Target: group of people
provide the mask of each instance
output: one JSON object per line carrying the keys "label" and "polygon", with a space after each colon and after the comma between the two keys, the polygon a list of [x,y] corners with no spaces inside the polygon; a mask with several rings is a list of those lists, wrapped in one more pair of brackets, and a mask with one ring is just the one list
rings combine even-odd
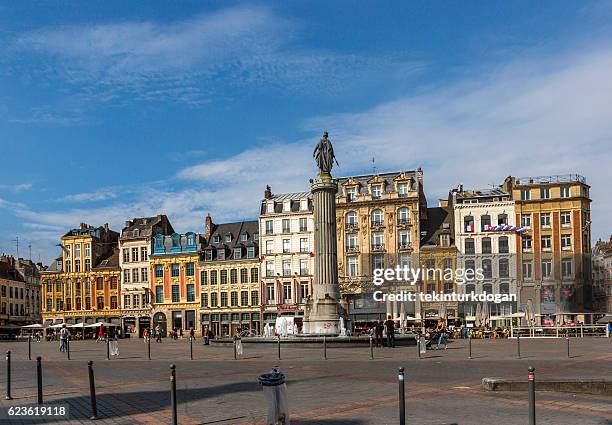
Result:
{"label": "group of people", "polygon": [[386,334],[386,345],[391,348],[395,348],[395,336],[396,322],[392,320],[391,316],[388,316],[387,320],[383,321],[377,320],[374,324],[370,330],[370,337],[372,337],[374,341],[373,341],[376,347],[383,347],[383,335]]}

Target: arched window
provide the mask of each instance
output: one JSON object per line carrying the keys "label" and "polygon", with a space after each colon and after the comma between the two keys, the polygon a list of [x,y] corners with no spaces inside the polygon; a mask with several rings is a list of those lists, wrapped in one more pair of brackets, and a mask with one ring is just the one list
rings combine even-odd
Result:
{"label": "arched window", "polygon": [[483,287],[483,293],[492,294],[493,292],[493,288],[492,284],[484,284]]}
{"label": "arched window", "polygon": [[465,263],[465,269],[466,279],[471,280],[475,279],[475,261],[473,260],[466,260]]}
{"label": "arched window", "polygon": [[476,288],[474,284],[467,284],[465,288],[465,293],[468,294],[475,293]]}
{"label": "arched window", "polygon": [[346,225],[349,227],[353,227],[357,225],[357,214],[355,211],[351,211],[346,214]]}
{"label": "arched window", "polygon": [[509,294],[509,284],[507,283],[501,283],[499,287],[499,290],[500,294]]}
{"label": "arched window", "polygon": [[404,207],[397,209],[397,217],[398,223],[399,225],[404,224],[408,224],[409,222],[409,209],[405,207]]}
{"label": "arched window", "polygon": [[505,258],[499,260],[499,268],[498,273],[500,278],[508,278],[509,276],[509,260]]}
{"label": "arched window", "polygon": [[375,226],[379,226],[383,225],[383,211],[379,209],[375,209],[377,210],[373,210],[371,215],[372,217],[372,225]]}
{"label": "arched window", "polygon": [[483,237],[481,243],[482,241],[482,253],[485,254],[490,254],[492,251],[491,238],[489,237]]}

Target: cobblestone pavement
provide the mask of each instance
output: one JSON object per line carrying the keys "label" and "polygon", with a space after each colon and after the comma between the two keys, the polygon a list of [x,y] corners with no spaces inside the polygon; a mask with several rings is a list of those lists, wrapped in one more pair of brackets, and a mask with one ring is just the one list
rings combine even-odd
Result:
{"label": "cobblestone pavement", "polygon": [[[244,358],[233,360],[233,348],[193,345],[194,360],[189,360],[189,343],[185,340],[152,343],[152,361],[147,360],[146,345],[140,340],[120,340],[120,357],[106,361],[106,344],[93,341],[72,341],[71,360],[58,351],[57,343],[32,343],[32,361],[28,361],[27,342],[1,343],[0,351],[12,350],[12,401],[0,400],[0,408],[36,403],[36,356],[43,357],[43,390],[45,403],[67,403],[70,407],[70,420],[57,420],[53,423],[91,423],[87,360],[93,360],[94,366],[100,424],[170,424],[169,364],[176,364],[179,424],[264,424],[266,405],[256,378],[277,364],[286,373],[292,425],[398,424],[398,395],[397,368],[402,365],[406,370],[406,404],[408,424],[432,425],[527,424],[527,393],[485,393],[481,388],[482,377],[526,378],[528,365],[536,367],[536,378],[571,377],[612,377],[612,339],[590,338],[571,340],[571,358],[567,358],[565,339],[521,340],[522,359],[516,359],[516,340],[473,340],[473,360],[468,360],[467,340],[452,341],[447,350],[430,351],[419,361],[415,346],[392,349],[375,349],[375,360],[369,360],[369,347],[343,348],[329,344],[325,361],[322,348],[282,346],[282,360],[277,360],[276,345],[265,346],[244,344]],[[551,424],[612,425],[612,397],[551,393],[537,393],[537,425]],[[0,391],[5,392],[6,366],[3,360],[0,365]],[[44,423],[33,421],[0,421],[5,424]]]}

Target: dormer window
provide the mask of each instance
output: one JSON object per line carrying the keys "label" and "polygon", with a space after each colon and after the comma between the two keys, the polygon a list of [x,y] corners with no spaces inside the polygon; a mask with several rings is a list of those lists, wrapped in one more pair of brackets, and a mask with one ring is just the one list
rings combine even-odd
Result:
{"label": "dormer window", "polygon": [[214,235],[212,239],[213,243],[219,243],[220,241],[220,236],[218,235]]}
{"label": "dormer window", "polygon": [[242,252],[241,248],[234,248],[233,253],[233,258],[236,260],[240,260],[242,256]]}
{"label": "dormer window", "polygon": [[205,252],[205,261],[212,261],[213,257],[213,253],[212,249],[207,249]]}
{"label": "dormer window", "polygon": [[221,248],[217,249],[217,260],[221,260],[221,261],[225,260],[225,250],[224,248]]}
{"label": "dormer window", "polygon": [[268,201],[266,205],[266,212],[269,213],[273,213],[274,211],[274,201]]}
{"label": "dormer window", "polygon": [[254,241],[258,241],[259,239],[259,235],[258,233],[254,233],[253,235],[253,239]]}
{"label": "dormer window", "polygon": [[175,234],[172,235],[171,244],[171,250],[177,252],[175,251],[180,251],[181,248],[180,243],[180,235],[175,233]]}
{"label": "dormer window", "polygon": [[356,195],[356,188],[354,187],[349,187],[347,188],[346,189],[346,194],[347,202],[351,202],[355,201]]}
{"label": "dormer window", "polygon": [[225,241],[226,243],[230,243],[232,240],[232,236],[231,234],[227,234],[226,236],[225,234]]}
{"label": "dormer window", "polygon": [[406,183],[399,183],[397,187],[399,197],[406,197],[408,194],[408,184]]}
{"label": "dormer window", "polygon": [[241,241],[247,241],[249,236],[247,232],[244,232],[241,236]]}
{"label": "dormer window", "polygon": [[378,199],[381,197],[382,191],[382,186],[380,185],[372,185],[371,193],[373,199]]}
{"label": "dormer window", "polygon": [[308,200],[306,199],[301,199],[300,202],[300,210],[302,211],[306,211],[308,208]]}
{"label": "dormer window", "polygon": [[192,251],[196,249],[196,235],[193,233],[187,233],[186,236],[186,249],[190,251]]}
{"label": "dormer window", "polygon": [[164,236],[159,234],[155,236],[154,248],[154,252],[157,253],[162,253],[165,251],[164,242]]}
{"label": "dormer window", "polygon": [[283,203],[283,212],[290,212],[291,210],[291,200],[284,200]]}

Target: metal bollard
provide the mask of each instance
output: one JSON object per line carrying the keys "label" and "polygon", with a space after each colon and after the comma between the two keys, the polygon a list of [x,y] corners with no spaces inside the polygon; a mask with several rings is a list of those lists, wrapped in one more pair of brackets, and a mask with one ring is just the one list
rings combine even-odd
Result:
{"label": "metal bollard", "polygon": [[92,414],[89,420],[98,420],[97,409],[97,404],[96,397],[95,384],[93,366],[93,361],[88,361],[88,373],[89,377],[90,395],[91,406]]}
{"label": "metal bollard", "polygon": [[468,359],[472,359],[472,342],[471,331],[468,336],[469,344],[469,354]]}
{"label": "metal bollard", "polygon": [[371,335],[369,339],[370,353],[370,359],[372,360],[374,359],[373,348],[373,339]]}
{"label": "metal bollard", "polygon": [[233,341],[234,360],[237,360],[237,341],[235,338]]}
{"label": "metal bollard", "polygon": [[171,374],[170,378],[171,384],[171,398],[172,420],[172,425],[177,425],[178,421],[177,420],[177,410],[176,387],[176,377],[175,372],[176,366],[173,364],[170,365]]}
{"label": "metal bollard", "polygon": [[421,352],[421,339],[420,335],[418,335],[415,337],[416,345],[417,349],[418,359],[422,359]]}
{"label": "metal bollard", "polygon": [[193,360],[193,339],[190,335],[190,360]]}
{"label": "metal bollard", "polygon": [[529,415],[529,425],[536,425],[535,402],[535,368],[531,366],[528,369],[528,393]]}
{"label": "metal bollard", "polygon": [[70,360],[71,360],[70,353],[70,339],[69,337],[66,341],[66,347],[67,359]]}
{"label": "metal bollard", "polygon": [[148,355],[148,360],[151,360],[151,339],[149,335],[147,335],[147,339]]}
{"label": "metal bollard", "polygon": [[326,337],[324,334],[323,339],[323,356],[326,361],[327,359],[327,348],[326,341]]}
{"label": "metal bollard", "polygon": [[109,343],[110,345],[110,340],[107,333],[106,342],[106,360],[110,360],[110,350]]}
{"label": "metal bollard", "polygon": [[28,359],[31,360],[31,335],[29,335],[28,338]]}
{"label": "metal bollard", "polygon": [[400,425],[405,425],[405,395],[404,372],[404,368],[400,366],[398,375],[399,391],[399,413]]}
{"label": "metal bollard", "polygon": [[278,348],[278,360],[281,360],[281,338],[279,334],[278,339],[278,344],[277,342]]}
{"label": "metal bollard", "polygon": [[37,400],[38,404],[43,404],[43,395],[42,376],[42,367],[41,360],[42,360],[40,356],[39,355],[36,359],[37,363]]}
{"label": "metal bollard", "polygon": [[12,400],[11,393],[11,352],[10,350],[6,352],[7,375],[7,380],[6,391],[5,400]]}
{"label": "metal bollard", "polygon": [[569,336],[566,336],[567,353],[567,357],[570,358],[571,358],[570,353],[570,340]]}
{"label": "metal bollard", "polygon": [[521,358],[520,341],[520,335],[521,334],[517,333],[517,358],[519,359]]}

